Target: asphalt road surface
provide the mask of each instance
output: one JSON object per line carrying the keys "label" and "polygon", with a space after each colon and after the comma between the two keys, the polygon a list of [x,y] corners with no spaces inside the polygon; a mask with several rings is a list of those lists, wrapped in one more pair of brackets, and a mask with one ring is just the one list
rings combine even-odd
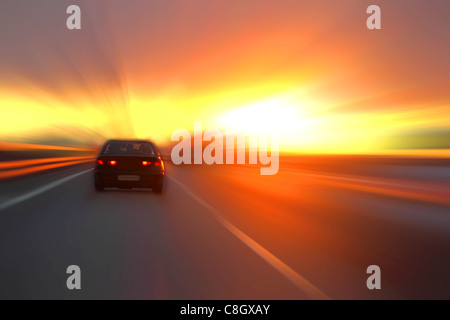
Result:
{"label": "asphalt road surface", "polygon": [[[110,190],[100,193],[94,192],[92,165],[81,165],[7,181],[0,181],[0,298],[53,299],[354,299],[425,299],[450,298],[450,216],[449,191],[450,171],[448,166],[374,163],[337,165],[316,163],[281,163],[277,176],[260,176],[257,167],[221,166],[169,166],[163,194],[155,194],[148,190]],[[81,290],[67,290],[67,269],[71,264],[81,267]],[[368,290],[366,268],[377,264],[381,269],[381,290]]]}

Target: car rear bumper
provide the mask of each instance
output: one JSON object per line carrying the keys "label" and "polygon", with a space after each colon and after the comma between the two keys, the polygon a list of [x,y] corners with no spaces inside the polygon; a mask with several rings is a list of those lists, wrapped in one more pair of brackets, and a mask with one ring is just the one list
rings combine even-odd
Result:
{"label": "car rear bumper", "polygon": [[[94,174],[95,183],[104,187],[134,188],[150,188],[159,185],[162,181],[164,176],[164,172],[159,172],[155,173],[147,172],[123,171],[117,172],[118,171],[112,172],[108,171],[96,170]],[[123,176],[134,177],[138,177],[138,180],[134,181],[125,181],[120,179],[125,177]]]}

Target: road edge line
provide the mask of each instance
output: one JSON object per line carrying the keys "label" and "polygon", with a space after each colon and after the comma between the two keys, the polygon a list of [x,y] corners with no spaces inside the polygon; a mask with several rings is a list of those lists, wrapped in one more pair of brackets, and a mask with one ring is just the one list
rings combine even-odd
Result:
{"label": "road edge line", "polygon": [[167,177],[176,183],[189,195],[199,203],[212,212],[214,216],[223,226],[240,240],[265,261],[290,281],[298,288],[312,299],[319,300],[329,300],[330,298],[323,292],[309,281],[294,270],[246,234],[223,217],[221,213],[216,209],[201,198],[193,193],[188,187],[174,177],[167,175]]}
{"label": "road edge line", "polygon": [[93,168],[86,170],[77,173],[70,176],[59,179],[32,191],[12,199],[8,200],[0,205],[0,211],[2,211],[13,206],[30,199],[45,192],[54,188],[68,181],[93,170]]}

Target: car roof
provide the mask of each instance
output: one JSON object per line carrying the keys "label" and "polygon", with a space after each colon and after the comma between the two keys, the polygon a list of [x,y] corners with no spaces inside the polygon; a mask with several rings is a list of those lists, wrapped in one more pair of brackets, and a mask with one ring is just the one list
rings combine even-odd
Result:
{"label": "car roof", "polygon": [[144,140],[130,139],[113,139],[106,141],[106,143],[104,144],[117,142],[121,143],[125,142],[130,143],[148,143],[153,144],[153,142],[148,140]]}
{"label": "car roof", "polygon": [[101,149],[99,154],[104,154],[105,151],[108,144],[113,143],[143,143],[150,144],[152,148],[157,152],[155,153],[159,153],[158,149],[154,143],[152,141],[139,139],[110,139],[104,143]]}

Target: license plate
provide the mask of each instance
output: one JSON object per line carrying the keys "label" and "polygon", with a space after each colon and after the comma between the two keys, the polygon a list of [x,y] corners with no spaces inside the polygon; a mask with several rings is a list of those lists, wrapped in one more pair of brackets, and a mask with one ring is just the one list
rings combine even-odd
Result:
{"label": "license plate", "polygon": [[136,175],[119,175],[118,178],[119,181],[138,181],[140,180],[140,176]]}

